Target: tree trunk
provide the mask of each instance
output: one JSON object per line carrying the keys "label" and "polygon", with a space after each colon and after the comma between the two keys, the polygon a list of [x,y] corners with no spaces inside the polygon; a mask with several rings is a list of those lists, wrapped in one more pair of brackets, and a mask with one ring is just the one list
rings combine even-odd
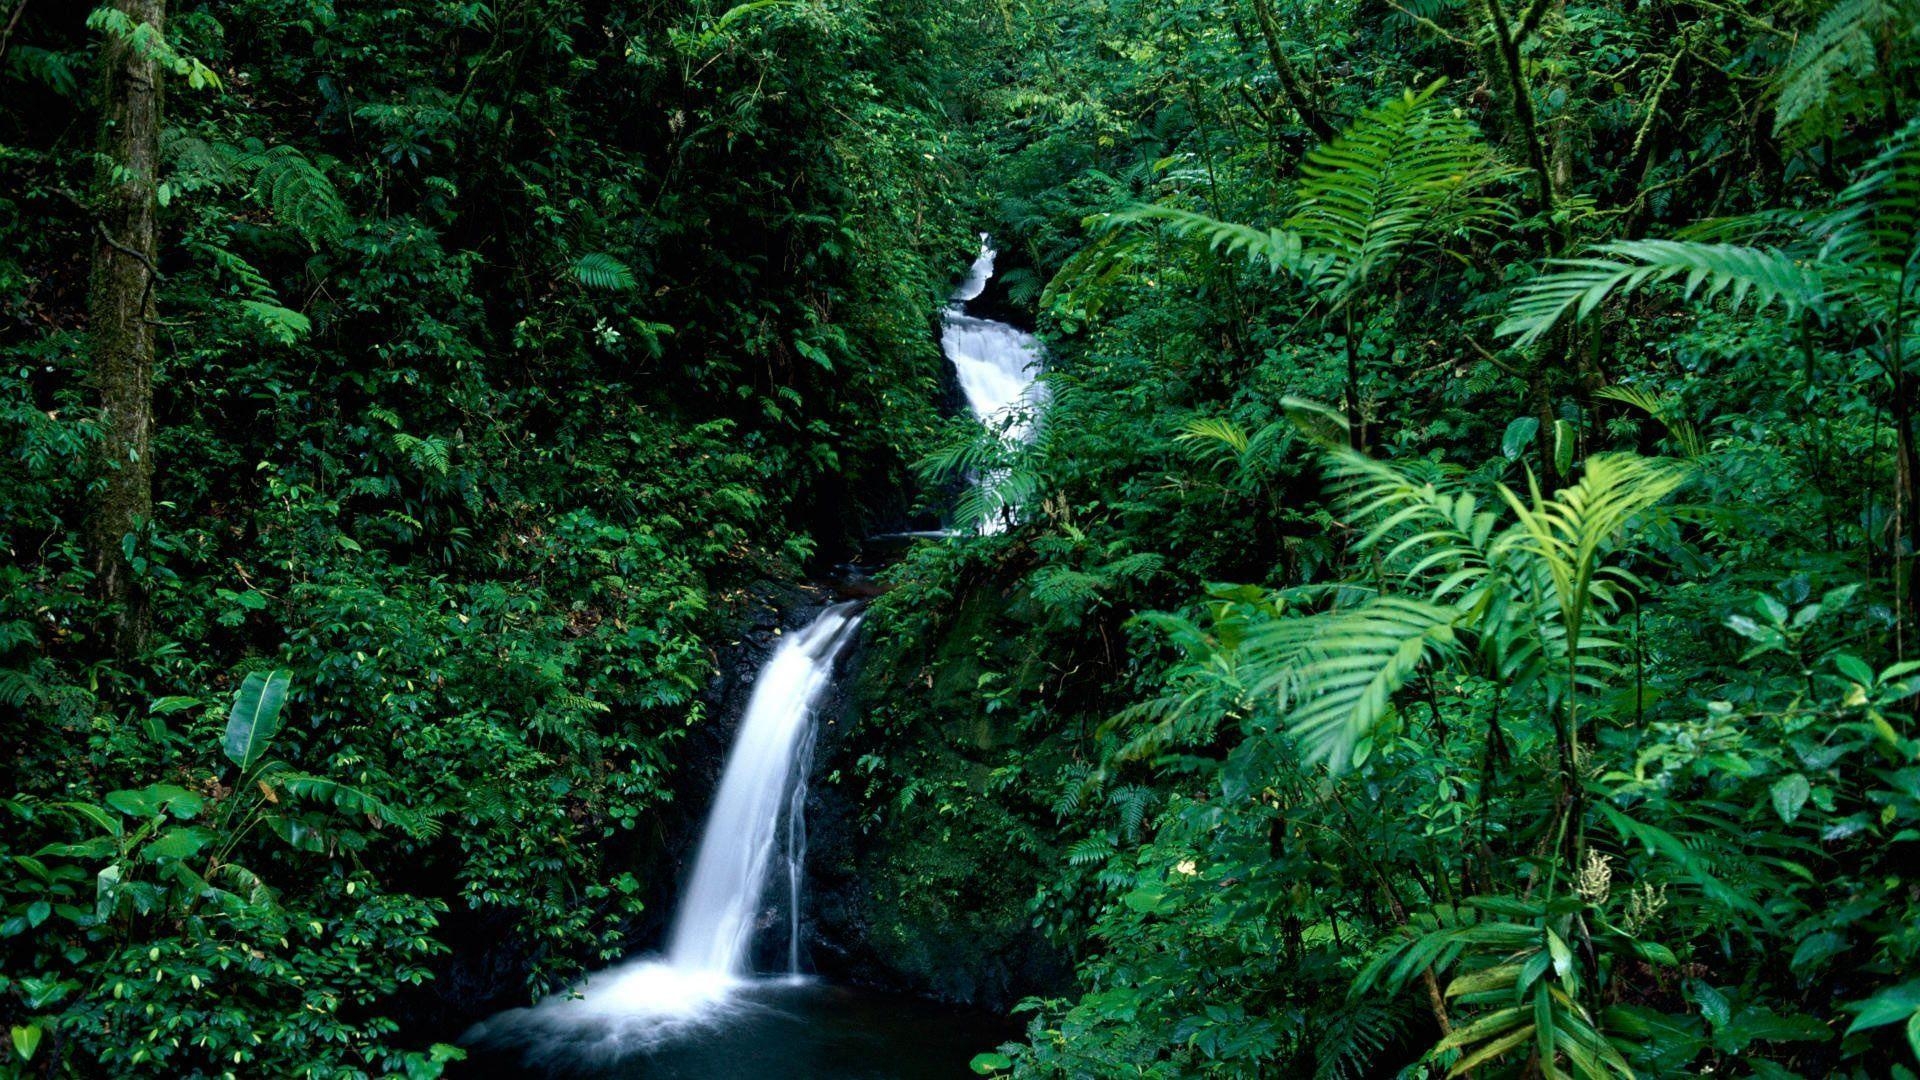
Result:
{"label": "tree trunk", "polygon": [[1303,123],[1324,142],[1332,140],[1338,133],[1304,83],[1287,57],[1282,46],[1277,18],[1272,8],[1271,0],[1252,0],[1253,7],[1275,74],[1281,85],[1287,101],[1300,115]]}
{"label": "tree trunk", "polygon": [[[144,633],[144,602],[125,553],[125,538],[142,530],[152,511],[152,387],[155,354],[154,293],[156,283],[158,142],[161,106],[160,66],[151,49],[142,50],[126,37],[110,33],[102,48],[102,89],[97,207],[89,309],[94,381],[102,408],[101,472],[88,528],[97,595],[110,609],[103,636],[113,653],[124,658],[140,650]],[[113,0],[113,7],[136,25],[162,31],[166,0]]]}

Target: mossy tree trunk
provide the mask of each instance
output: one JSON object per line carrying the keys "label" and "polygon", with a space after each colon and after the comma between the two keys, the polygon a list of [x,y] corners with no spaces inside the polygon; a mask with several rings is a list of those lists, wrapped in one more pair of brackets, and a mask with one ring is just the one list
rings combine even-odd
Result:
{"label": "mossy tree trunk", "polygon": [[[109,32],[103,45],[97,207],[89,307],[93,376],[102,409],[101,471],[90,516],[89,541],[97,594],[111,609],[103,637],[113,652],[123,657],[139,651],[144,635],[144,603],[127,554],[126,538],[143,530],[152,512],[152,385],[154,376],[158,141],[161,112],[161,70],[153,45],[143,43],[140,36]],[[156,43],[164,24],[165,0],[113,0],[113,6],[136,27],[150,27]]]}

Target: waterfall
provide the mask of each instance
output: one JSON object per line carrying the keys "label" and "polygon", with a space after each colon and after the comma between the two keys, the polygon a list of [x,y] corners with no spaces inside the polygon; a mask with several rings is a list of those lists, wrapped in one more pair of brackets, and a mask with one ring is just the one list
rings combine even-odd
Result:
{"label": "waterfall", "polygon": [[[533,1006],[501,1012],[469,1030],[461,1041],[481,1053],[516,1057],[499,1075],[524,1075],[548,1066],[569,1077],[581,1066],[626,1070],[626,1062],[681,1053],[702,1064],[661,1076],[844,1076],[853,1074],[794,1034],[794,1025],[819,1030],[821,1040],[843,1028],[907,1055],[898,1061],[963,1060],[970,1049],[996,1040],[972,1038],[962,1026],[943,1049],[940,1030],[909,1030],[888,1017],[916,1015],[895,1004],[867,1015],[838,1015],[845,1002],[862,1000],[800,978],[807,784],[816,734],[815,713],[831,684],[834,665],[862,622],[858,603],[829,606],[807,626],[784,636],[756,676],[662,952],[629,959]],[[964,305],[982,295],[994,273],[995,253],[983,234],[981,250],[944,315],[941,342],[975,418],[1010,443],[1030,441],[1044,388],[1035,384],[1041,350],[1035,338],[1009,325],[968,314]],[[754,936],[776,924],[767,894],[785,886],[785,976],[757,978],[752,970]],[[983,532],[1004,529],[1005,519],[984,522]],[[764,1048],[750,1045],[756,1036],[770,1040]]]}
{"label": "waterfall", "polygon": [[749,948],[783,821],[788,839],[786,858],[790,891],[790,974],[797,974],[800,863],[804,856],[805,775],[812,746],[812,710],[829,682],[835,657],[860,620],[851,602],[830,608],[809,625],[785,639],[759,673],[703,833],[691,878],[678,906],[666,959],[670,968],[740,977],[748,973]]}
{"label": "waterfall", "polygon": [[997,252],[991,247],[989,234],[982,232],[979,236],[981,243],[979,254],[970,266],[966,277],[950,299],[957,303],[964,303],[977,299],[983,292],[993,273]]}
{"label": "waterfall", "polygon": [[592,975],[566,994],[552,996],[530,1009],[510,1010],[474,1028],[465,1042],[522,1044],[532,1058],[553,1054],[617,1056],[650,1045],[723,1014],[740,991],[751,986],[751,948],[779,852],[784,862],[788,912],[787,977],[799,976],[802,864],[804,859],[806,783],[815,735],[814,714],[831,681],[834,664],[862,621],[857,602],[832,605],[802,629],[784,636],[757,676],[700,839],[691,877],[677,906],[665,956],[644,957]]}
{"label": "waterfall", "polygon": [[[993,274],[997,252],[990,246],[987,235],[982,233],[980,252],[943,316],[941,346],[955,370],[957,381],[975,417],[1010,443],[1023,443],[1032,440],[1035,408],[1039,405],[1041,388],[1034,383],[1040,361],[1040,345],[1033,336],[1007,324],[966,314],[965,304],[980,297]],[[982,532],[999,532],[1006,524],[998,516],[982,523]],[[991,474],[975,481],[994,482]]]}

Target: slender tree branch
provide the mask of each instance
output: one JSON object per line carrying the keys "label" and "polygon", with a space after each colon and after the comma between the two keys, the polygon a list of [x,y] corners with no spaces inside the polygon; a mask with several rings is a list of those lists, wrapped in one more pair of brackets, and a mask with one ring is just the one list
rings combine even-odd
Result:
{"label": "slender tree branch", "polygon": [[0,59],[4,57],[11,38],[21,20],[29,0],[18,0],[12,12],[4,29],[0,29]]}

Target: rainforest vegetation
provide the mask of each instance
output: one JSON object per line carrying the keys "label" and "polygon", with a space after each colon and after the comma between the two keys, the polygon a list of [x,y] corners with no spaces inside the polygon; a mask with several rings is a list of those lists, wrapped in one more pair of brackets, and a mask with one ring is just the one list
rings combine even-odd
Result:
{"label": "rainforest vegetation", "polygon": [[[1920,419],[1920,5],[1911,0],[677,0],[110,0],[0,0],[0,1028],[0,1074],[15,1076],[460,1076],[465,1023],[556,989],[657,937],[734,653],[741,631],[850,558],[880,564],[848,706],[817,770],[842,825],[813,854],[859,947],[844,976],[1011,1013],[1026,1036],[979,1050],[975,1072],[1037,1077],[1909,1077],[1920,1075]],[[985,232],[1001,252],[992,303],[1037,331],[1047,356],[1021,441],[956,415],[938,317]],[[945,522],[952,531],[883,560],[866,538]]]}

